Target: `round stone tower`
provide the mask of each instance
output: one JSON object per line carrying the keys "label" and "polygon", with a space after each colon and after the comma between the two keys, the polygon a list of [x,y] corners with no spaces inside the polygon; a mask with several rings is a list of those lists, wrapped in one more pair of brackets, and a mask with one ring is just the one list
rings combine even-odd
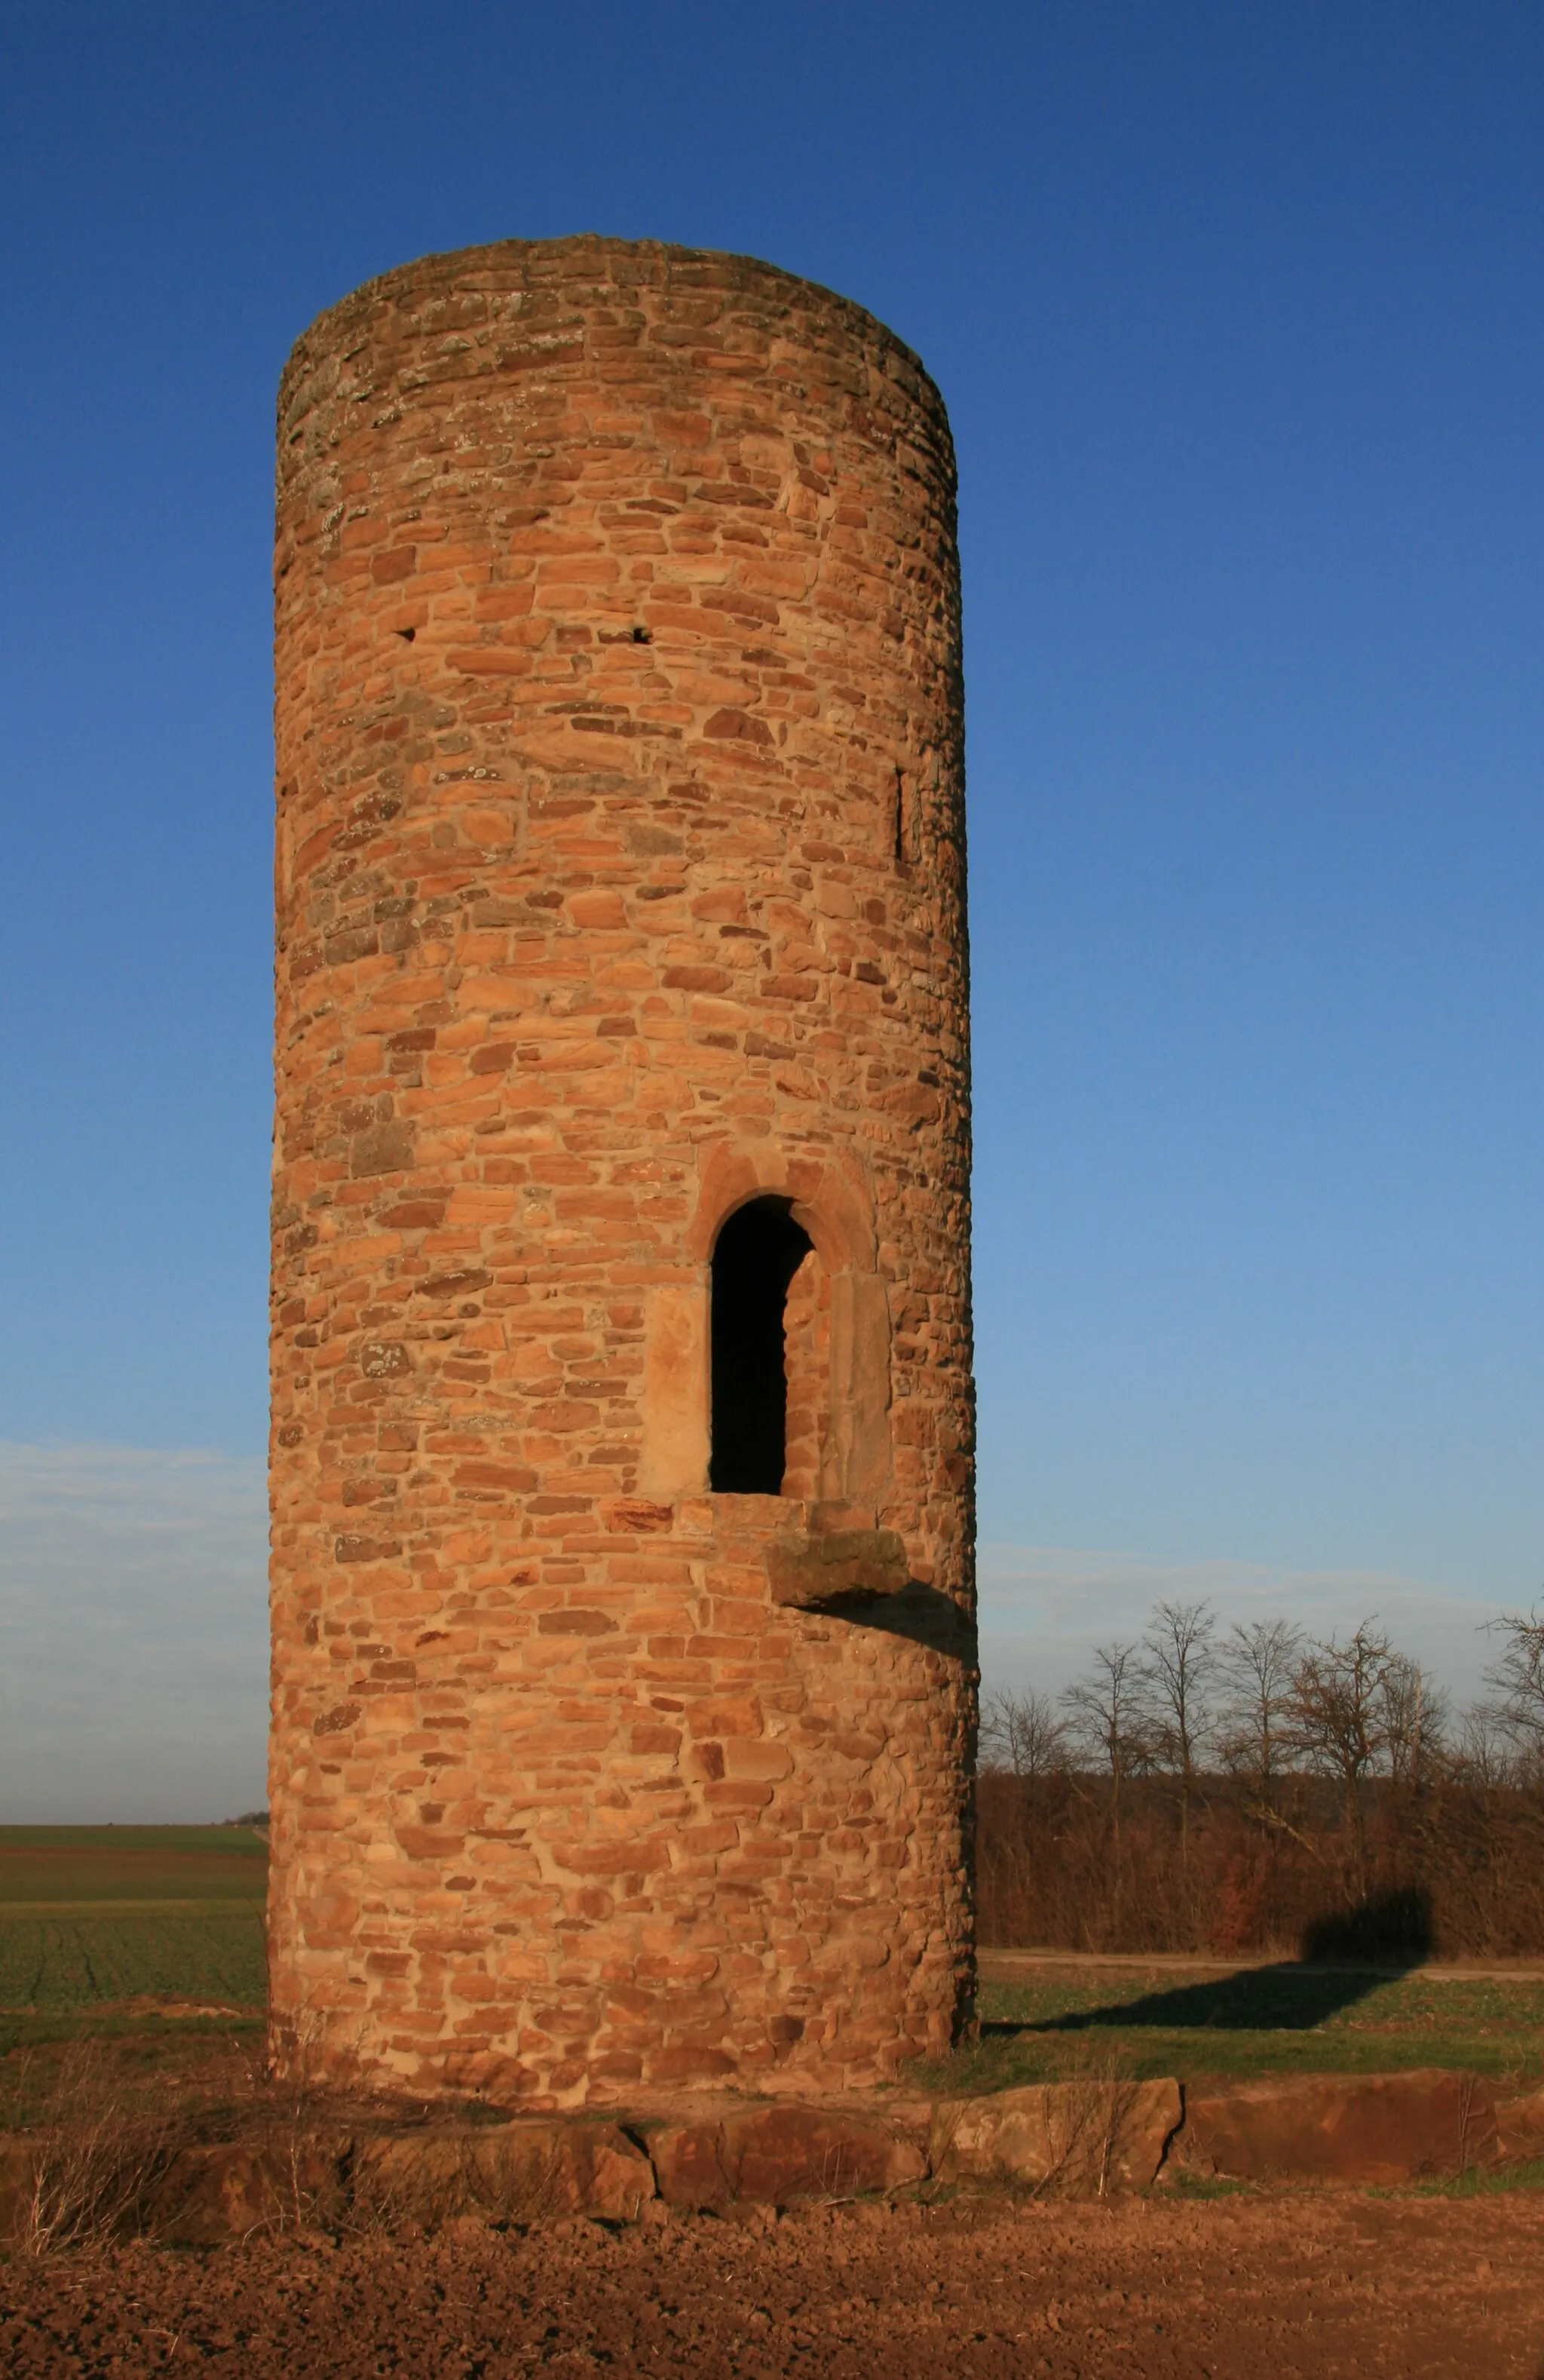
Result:
{"label": "round stone tower", "polygon": [[941,400],[914,356],[857,306],[750,259],[587,237],[429,257],[370,283],[324,314],[296,346],[280,391],[277,551],[277,1091],[272,1319],[271,1992],[276,2048],[382,2084],[557,2107],[701,2083],[802,2093],[869,2083],[954,2038],[972,1996],[969,1800],[974,1709],[967,1009],[959,613],[951,442]]}

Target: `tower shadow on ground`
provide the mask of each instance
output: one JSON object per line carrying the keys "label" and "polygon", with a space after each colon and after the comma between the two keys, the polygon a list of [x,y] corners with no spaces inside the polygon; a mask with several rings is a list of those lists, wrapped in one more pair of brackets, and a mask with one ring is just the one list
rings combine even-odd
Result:
{"label": "tower shadow on ground", "polygon": [[983,2023],[983,2038],[1033,2032],[1044,2034],[1086,2033],[1116,2028],[1150,2027],[1169,2030],[1309,2031],[1423,1964],[1433,1948],[1429,1901],[1423,1890],[1402,1888],[1324,1913],[1305,1930],[1299,1960],[1275,1961],[1224,1975],[1144,1993],[1133,1999],[1063,2015],[1031,2027],[1005,2022]]}

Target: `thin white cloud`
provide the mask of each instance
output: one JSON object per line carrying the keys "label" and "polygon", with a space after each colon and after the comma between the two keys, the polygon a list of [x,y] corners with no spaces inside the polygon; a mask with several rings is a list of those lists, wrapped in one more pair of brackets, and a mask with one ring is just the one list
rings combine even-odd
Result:
{"label": "thin white cloud", "polygon": [[1460,1706],[1480,1694],[1483,1669],[1497,1648],[1483,1628],[1500,1607],[1385,1571],[1292,1571],[1242,1560],[1166,1562],[1126,1553],[1072,1548],[993,1545],[980,1548],[979,1567],[983,1674],[985,1687],[1059,1691],[1085,1668],[1096,1643],[1139,1638],[1157,1601],[1210,1601],[1223,1624],[1279,1616],[1319,1636],[1345,1632],[1373,1614],[1399,1648],[1427,1663]]}
{"label": "thin white cloud", "polygon": [[261,1460],[94,1446],[0,1444],[0,1819],[12,1824],[220,1818],[264,1800],[267,1658],[265,1476]]}

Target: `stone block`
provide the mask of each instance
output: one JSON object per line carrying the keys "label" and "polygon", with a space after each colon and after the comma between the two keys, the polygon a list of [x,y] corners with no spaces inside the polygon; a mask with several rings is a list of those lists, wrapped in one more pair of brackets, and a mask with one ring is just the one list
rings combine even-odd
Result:
{"label": "stone block", "polygon": [[1489,2086],[1479,2077],[1444,2070],[1415,2070],[1406,2072],[1367,2076],[1307,2074],[1187,2084],[1179,2162],[1201,2171],[1251,2180],[1295,2180],[1389,2184],[1455,2175],[1467,2167],[1494,2161],[1498,2148],[1496,2111]]}
{"label": "stone block", "polygon": [[189,2145],[176,2153],[152,2195],[145,2228],[166,2245],[206,2248],[238,2240],[262,2228],[295,2227],[336,2216],[339,2202],[339,2158],[311,2142],[290,2153],[243,2143]]}
{"label": "stone block", "polygon": [[925,2178],[928,2161],[920,2147],[878,2122],[835,2108],[791,2104],[734,2112],[716,2119],[657,2126],[645,2135],[663,2200],[682,2209],[720,2209],[737,2203],[790,2204],[851,2197],[898,2189]]}
{"label": "stone block", "polygon": [[1060,2193],[1100,2196],[1151,2187],[1183,2114],[1179,2086],[1172,2078],[1136,2082],[1092,2077],[1020,2087],[979,2098],[939,2101],[933,2113],[930,2143],[935,2169],[944,2180],[1009,2180]]}
{"label": "stone block", "polygon": [[766,1550],[766,1570],[773,1599],[778,1605],[809,1608],[836,1597],[852,1595],[893,1595],[905,1591],[911,1573],[904,1541],[894,1531],[851,1529],[775,1538]]}
{"label": "stone block", "polygon": [[360,2206],[431,2224],[467,2215],[518,2224],[575,2216],[631,2220],[657,2192],[651,2161],[628,2135],[610,2123],[516,2121],[507,2125],[433,2131],[365,2140],[356,2150],[352,2171],[353,2196]]}

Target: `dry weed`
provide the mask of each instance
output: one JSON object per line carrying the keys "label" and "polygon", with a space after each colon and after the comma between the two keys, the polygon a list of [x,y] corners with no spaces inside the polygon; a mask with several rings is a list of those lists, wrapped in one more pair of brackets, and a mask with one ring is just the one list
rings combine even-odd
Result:
{"label": "dry weed", "polygon": [[1046,2093],[1045,2114],[1049,2162],[1045,2173],[1031,2186],[1031,2196],[1068,2194],[1107,2196],[1114,2161],[1119,2151],[1140,2087],[1117,2047],[1085,2047],[1069,2058],[1058,2082]]}
{"label": "dry weed", "polygon": [[256,2121],[251,2130],[270,2191],[270,2210],[263,2228],[277,2234],[346,2228],[352,2198],[345,2178],[351,2154],[320,2025],[303,2022],[287,2027],[280,2057],[268,2057],[255,2096]]}
{"label": "dry weed", "polygon": [[431,2231],[458,2217],[473,2216],[488,2222],[525,2226],[573,2213],[572,2196],[560,2151],[548,2147],[528,2157],[511,2152],[518,2146],[493,2136],[446,2135],[437,2138],[379,2139],[364,2145],[349,2163],[347,2228],[356,2234],[395,2232],[406,2228]]}
{"label": "dry weed", "polygon": [[7,2096],[28,2119],[20,2134],[30,2162],[30,2176],[21,2192],[16,2246],[29,2258],[94,2245],[149,2228],[155,2194],[182,2141],[183,2128],[178,2110],[163,2084],[131,2089],[102,2044],[88,2037],[70,2044],[49,2075],[30,2056],[18,2060]]}

